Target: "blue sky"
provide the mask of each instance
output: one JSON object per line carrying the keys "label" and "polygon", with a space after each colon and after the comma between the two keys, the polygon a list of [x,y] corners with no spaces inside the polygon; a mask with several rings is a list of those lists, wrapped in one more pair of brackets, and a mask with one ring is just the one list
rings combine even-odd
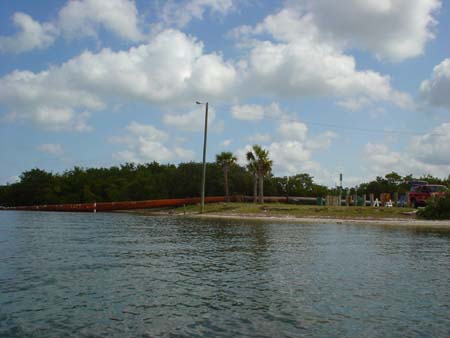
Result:
{"label": "blue sky", "polygon": [[19,1],[0,2],[0,184],[15,181],[21,172],[36,167],[58,172],[77,166],[92,167],[117,165],[126,162],[146,162],[175,163],[201,160],[204,107],[195,104],[196,100],[209,101],[211,113],[207,157],[211,162],[220,151],[233,151],[243,164],[246,149],[256,142],[268,149],[274,162],[274,175],[287,175],[308,172],[319,182],[331,186],[337,183],[339,172],[343,172],[345,185],[354,185],[395,170],[401,174],[448,176],[450,172],[450,9],[448,2],[436,0],[299,0],[276,1],[238,0],[135,1],[124,0]]}

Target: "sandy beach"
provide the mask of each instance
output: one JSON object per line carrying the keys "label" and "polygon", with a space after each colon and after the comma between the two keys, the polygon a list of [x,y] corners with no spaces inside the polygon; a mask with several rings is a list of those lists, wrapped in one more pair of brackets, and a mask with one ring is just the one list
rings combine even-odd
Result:
{"label": "sandy beach", "polygon": [[337,224],[361,224],[368,225],[366,224],[389,226],[422,227],[437,228],[450,230],[450,220],[433,220],[403,219],[395,219],[391,218],[379,219],[355,218],[348,218],[340,219],[336,218],[314,217],[307,217],[279,216],[249,215],[217,214],[191,214],[185,216],[196,218],[211,218],[243,220],[247,219],[251,220],[268,221],[275,221],[292,222],[321,224],[328,223]]}
{"label": "sandy beach", "polygon": [[151,216],[162,216],[181,217],[205,219],[213,219],[246,220],[272,222],[292,222],[304,224],[341,224],[364,225],[370,225],[408,227],[415,227],[439,229],[445,229],[450,231],[450,220],[425,220],[413,218],[409,219],[401,218],[347,218],[325,217],[309,217],[303,216],[281,215],[248,214],[226,213],[216,213],[210,212],[202,214],[195,212],[189,212],[185,214],[181,212],[172,210],[161,210],[157,211],[145,210],[129,210],[122,212]]}

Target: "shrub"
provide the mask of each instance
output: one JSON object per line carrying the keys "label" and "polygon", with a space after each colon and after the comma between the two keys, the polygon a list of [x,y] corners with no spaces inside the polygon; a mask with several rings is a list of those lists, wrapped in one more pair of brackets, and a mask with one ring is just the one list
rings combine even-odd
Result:
{"label": "shrub", "polygon": [[450,193],[448,193],[442,197],[432,198],[427,201],[427,206],[424,208],[418,211],[417,215],[421,218],[428,219],[450,219]]}

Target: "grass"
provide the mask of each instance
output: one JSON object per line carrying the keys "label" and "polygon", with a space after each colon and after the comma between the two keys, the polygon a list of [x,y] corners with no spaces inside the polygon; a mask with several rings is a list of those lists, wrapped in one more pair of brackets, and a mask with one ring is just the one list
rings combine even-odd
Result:
{"label": "grass", "polygon": [[[288,216],[293,217],[309,217],[349,219],[381,219],[385,218],[406,219],[411,219],[416,217],[410,214],[404,214],[415,210],[410,208],[398,208],[394,207],[390,208],[358,207],[344,207],[299,205],[275,203],[256,204],[252,203],[213,203],[205,205],[205,213],[225,215],[264,216],[284,217]],[[188,213],[198,213],[200,208],[199,205],[191,205],[175,209],[174,213],[179,214]]]}

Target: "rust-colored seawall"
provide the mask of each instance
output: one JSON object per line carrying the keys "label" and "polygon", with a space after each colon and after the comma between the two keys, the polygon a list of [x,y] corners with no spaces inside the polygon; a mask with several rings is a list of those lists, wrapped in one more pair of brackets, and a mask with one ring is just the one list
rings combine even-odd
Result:
{"label": "rust-colored seawall", "polygon": [[[93,203],[65,204],[38,205],[30,206],[23,206],[7,208],[7,210],[41,211],[79,212],[109,211],[120,210],[143,209],[169,207],[175,207],[184,205],[200,203],[200,198],[183,198],[179,199],[166,199],[154,200],[132,201],[113,202]],[[224,202],[226,197],[220,196],[216,196],[214,197],[205,197],[205,203],[220,202]]]}

